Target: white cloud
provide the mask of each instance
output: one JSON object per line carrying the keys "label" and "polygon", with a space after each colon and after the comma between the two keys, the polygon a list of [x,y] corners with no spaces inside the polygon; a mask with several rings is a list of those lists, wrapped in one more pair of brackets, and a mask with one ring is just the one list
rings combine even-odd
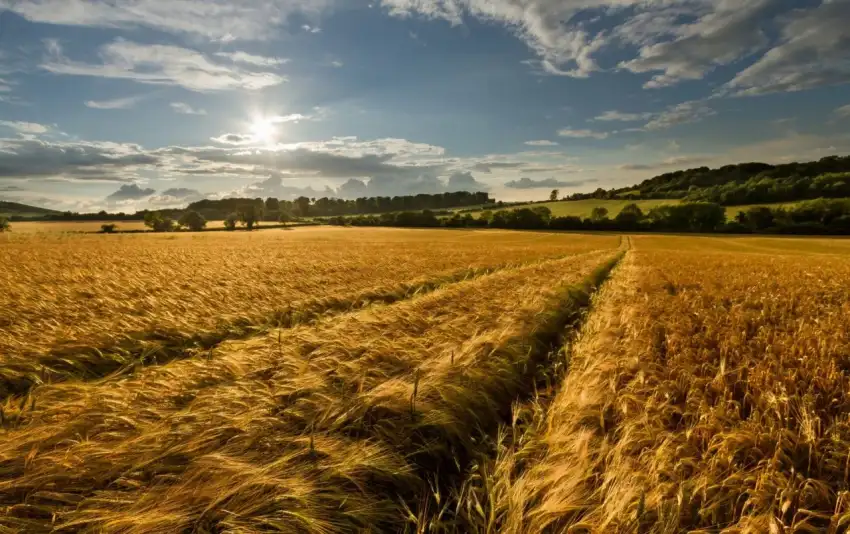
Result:
{"label": "white cloud", "polygon": [[49,131],[50,127],[41,124],[21,121],[10,121],[0,120],[0,126],[3,126],[12,129],[21,134],[42,134]]}
{"label": "white cloud", "polygon": [[836,109],[835,109],[834,113],[838,116],[844,118],[850,118],[850,104],[847,105],[843,106],[842,106]]}
{"label": "white cloud", "polygon": [[850,5],[849,0],[825,0],[815,9],[793,11],[782,29],[782,42],[770,50],[754,64],[742,71],[726,85],[726,89],[742,96],[763,94],[775,92],[798,91],[823,86],[850,83]]}
{"label": "white cloud", "polygon": [[610,121],[631,122],[643,120],[646,120],[652,117],[653,113],[627,113],[611,110],[603,113],[591,120],[598,121]]}
{"label": "white cloud", "polygon": [[236,63],[240,63],[257,66],[270,67],[281,65],[289,62],[289,59],[283,58],[255,55],[240,51],[234,52],[219,52],[214,55],[224,58]]}
{"label": "white cloud", "polygon": [[546,140],[530,140],[532,141],[527,141],[523,144],[530,146],[547,147],[554,146],[558,146],[557,142]]}
{"label": "white cloud", "polygon": [[557,131],[558,135],[563,137],[578,138],[591,138],[601,140],[609,137],[609,133],[605,132],[594,131],[586,129],[572,129],[567,128]]}
{"label": "white cloud", "polygon": [[339,68],[343,67],[344,65],[344,63],[340,61],[336,60],[335,60],[330,63],[332,67]]}
{"label": "white cloud", "polygon": [[179,114],[194,115],[205,115],[207,114],[206,110],[198,108],[194,108],[189,105],[185,103],[179,102],[173,102],[169,105],[175,112]]}
{"label": "white cloud", "polygon": [[716,112],[702,101],[688,101],[670,107],[664,111],[654,115],[654,118],[645,124],[644,129],[650,131],[667,129],[677,125],[686,124],[697,122],[705,118],[716,114]]}
{"label": "white cloud", "polygon": [[85,105],[90,108],[107,110],[132,108],[146,96],[143,95],[137,95],[128,97],[99,101],[90,100],[85,102]]}
{"label": "white cloud", "polygon": [[335,2],[331,0],[151,0],[0,0],[0,9],[8,9],[32,21],[52,24],[114,28],[148,27],[171,33],[184,33],[226,42],[237,40],[266,40],[278,35],[282,27],[295,16],[312,20]]}
{"label": "white cloud", "polygon": [[198,51],[169,45],[144,45],[120,39],[101,47],[99,53],[102,63],[88,63],[75,61],[65,58],[59,45],[49,47],[50,54],[40,68],[58,74],[126,79],[148,84],[181,86],[189,90],[201,92],[239,89],[256,90],[284,83],[285,79],[275,73],[247,71],[234,66],[226,66],[214,63]]}
{"label": "white cloud", "polygon": [[[713,9],[701,14],[695,22],[672,26],[673,39],[644,45],[640,49],[638,58],[620,63],[620,67],[638,73],[663,71],[645,84],[646,89],[668,86],[683,80],[700,80],[716,66],[729,64],[766,46],[769,40],[761,29],[766,9],[771,5],[771,0],[719,0],[713,3]],[[675,22],[668,19],[667,24]],[[656,31],[666,31],[660,28]]]}

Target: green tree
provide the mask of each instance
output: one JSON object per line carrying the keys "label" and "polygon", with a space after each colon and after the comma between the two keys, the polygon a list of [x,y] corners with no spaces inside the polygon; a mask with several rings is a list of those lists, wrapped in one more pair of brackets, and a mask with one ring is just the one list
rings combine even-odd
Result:
{"label": "green tree", "polygon": [[550,194],[549,200],[552,201],[557,201],[559,197],[560,193],[558,189],[553,189]]}
{"label": "green tree", "polygon": [[293,217],[291,212],[288,210],[281,210],[279,213],[279,222],[283,223],[285,225],[288,223],[293,221]]}
{"label": "green tree", "polygon": [[104,233],[114,233],[117,227],[118,226],[114,223],[106,223],[101,225],[101,232]]}
{"label": "green tree", "polygon": [[261,215],[257,206],[252,204],[253,205],[244,205],[239,208],[237,212],[239,220],[251,232],[258,223]]}
{"label": "green tree", "polygon": [[295,199],[296,215],[300,217],[308,217],[310,212],[310,199],[306,197],[302,196]]}
{"label": "green tree", "polygon": [[8,218],[4,216],[0,216],[0,233],[4,232],[11,231],[11,228],[10,223]]}
{"label": "green tree", "polygon": [[235,231],[237,223],[239,221],[239,217],[237,213],[230,213],[225,219],[223,223],[226,230],[229,231]]}
{"label": "green tree", "polygon": [[150,228],[155,232],[168,232],[173,231],[175,224],[174,220],[159,213],[154,212],[150,212],[145,215],[144,224]]}
{"label": "green tree", "polygon": [[604,207],[598,206],[594,207],[591,213],[591,220],[595,222],[600,222],[608,219],[608,210]]}
{"label": "green tree", "polygon": [[183,213],[178,222],[179,226],[185,227],[193,231],[200,231],[204,229],[207,223],[206,219],[198,212],[191,210]]}
{"label": "green tree", "polygon": [[633,203],[625,206],[615,218],[615,220],[619,225],[633,227],[638,225],[644,218],[644,214],[641,209],[637,204]]}

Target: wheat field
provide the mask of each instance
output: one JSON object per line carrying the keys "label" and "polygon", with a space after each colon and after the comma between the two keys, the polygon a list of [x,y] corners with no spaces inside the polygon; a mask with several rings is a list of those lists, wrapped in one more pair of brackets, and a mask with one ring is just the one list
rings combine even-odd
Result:
{"label": "wheat field", "polygon": [[850,240],[812,239],[590,235],[528,232],[307,228],[230,234],[128,235],[27,235],[0,244],[0,256],[11,268],[0,274],[3,331],[0,340],[0,532],[514,532],[748,532],[846,532],[850,523],[850,406],[844,398],[850,384]]}

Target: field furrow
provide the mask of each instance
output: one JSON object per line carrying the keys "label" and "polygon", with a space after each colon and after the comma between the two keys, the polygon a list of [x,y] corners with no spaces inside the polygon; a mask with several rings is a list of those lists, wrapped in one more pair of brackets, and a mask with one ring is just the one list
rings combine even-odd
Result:
{"label": "field furrow", "polygon": [[[579,237],[539,234],[410,232],[419,239],[399,239],[397,232],[304,229],[287,232],[270,231],[251,236],[216,234],[197,236],[78,236],[52,241],[37,238],[17,240],[0,249],[5,264],[13,267],[0,273],[0,397],[23,394],[34,384],[71,378],[94,380],[137,363],[159,363],[184,356],[189,349],[206,350],[225,339],[247,335],[270,325],[291,325],[330,311],[343,311],[376,301],[392,302],[415,292],[501,266],[618,246],[616,237]],[[452,254],[443,253],[451,245]]]}
{"label": "field furrow", "polygon": [[439,478],[455,476],[479,444],[479,440],[509,415],[512,401],[528,393],[536,365],[545,365],[552,344],[588,303],[588,295],[616,262],[614,252],[600,252],[504,270],[385,307],[377,307],[220,345],[209,359],[195,358],[139,371],[135,377],[98,384],[80,383],[37,387],[19,407],[7,405],[7,432],[0,437],[0,501],[4,506],[0,525],[33,531],[54,529],[138,532],[283,530],[305,532],[350,532],[365,528],[398,530],[415,524],[419,499],[433,487],[442,487]]}

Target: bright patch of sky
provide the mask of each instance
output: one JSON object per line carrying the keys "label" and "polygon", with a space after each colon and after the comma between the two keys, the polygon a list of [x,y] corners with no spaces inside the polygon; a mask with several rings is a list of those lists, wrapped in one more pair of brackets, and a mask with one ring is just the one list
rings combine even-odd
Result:
{"label": "bright patch of sky", "polygon": [[781,162],[850,153],[850,0],[266,0],[0,0],[0,198],[59,209],[129,211],[150,207],[180,206],[199,198],[393,195],[482,189],[503,200],[544,199],[554,187],[565,193],[628,185],[660,173],[687,167],[754,161]]}

